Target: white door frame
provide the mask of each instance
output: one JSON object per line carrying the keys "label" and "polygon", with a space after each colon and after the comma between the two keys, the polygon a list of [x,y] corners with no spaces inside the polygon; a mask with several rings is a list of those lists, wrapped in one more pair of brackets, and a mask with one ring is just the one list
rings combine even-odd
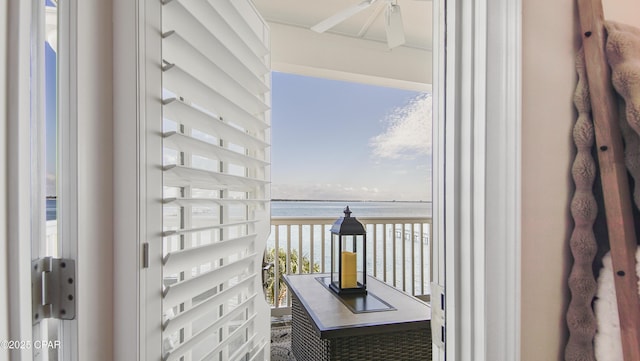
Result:
{"label": "white door frame", "polygon": [[[58,217],[59,257],[78,260],[78,232],[79,228],[78,219],[78,152],[77,81],[77,0],[64,0],[58,2],[58,48],[57,53],[58,75],[58,143],[57,147],[59,152],[57,169]],[[61,361],[73,361],[78,360],[78,322],[62,322],[60,338],[63,345]]]}
{"label": "white door frame", "polygon": [[[162,119],[161,106],[161,74],[147,74],[146,69],[159,68],[160,52],[160,20],[161,2],[142,0],[113,0],[113,17],[119,21],[113,30],[114,55],[113,71],[114,87],[114,257],[119,262],[114,271],[114,360],[160,360],[162,356],[161,314],[162,314],[161,294],[147,294],[147,284],[161,284],[161,279],[147,280],[154,275],[160,275],[161,257],[148,257],[149,263],[145,269],[143,263],[144,243],[148,243],[148,254],[162,254],[162,226],[158,220],[162,219],[162,171],[161,136],[161,121],[149,121]],[[148,133],[156,136],[147,137]],[[159,151],[150,152],[151,148]]]}
{"label": "white door frame", "polygon": [[[6,139],[7,139],[8,123],[8,101],[7,96],[0,97],[0,141],[0,189],[7,190],[8,170],[7,164],[8,158]],[[7,264],[8,260],[8,224],[7,220],[8,212],[8,204],[7,197],[4,196],[0,198],[0,261],[3,265],[3,273],[8,275],[9,269]],[[0,88],[4,95],[8,89],[8,75],[6,70],[8,62],[9,36],[7,32],[1,34],[0,43],[0,76]],[[9,282],[8,277],[0,277],[0,317],[8,321],[9,317],[9,303],[8,296]],[[8,0],[0,0],[0,29],[8,29]],[[6,322],[0,326],[0,340],[5,340],[9,339],[9,324]],[[0,358],[5,359],[9,359],[9,354],[7,349],[0,349]]]}
{"label": "white door frame", "polygon": [[[520,359],[520,208],[521,50],[521,14],[522,0],[436,0],[433,5],[438,18],[435,31],[438,35],[434,63],[441,64],[434,73],[436,128],[434,139],[437,148],[434,152],[434,169],[439,175],[434,184],[435,239],[434,248],[434,281],[445,286],[446,302],[446,360],[511,361]],[[443,352],[436,352],[433,360],[444,360]]]}
{"label": "white door frame", "polygon": [[[447,82],[437,86],[444,98],[436,98],[435,104],[439,104],[437,137],[440,141],[434,155],[436,163],[433,167],[444,175],[436,182],[434,209],[438,222],[434,227],[435,236],[442,241],[439,263],[434,262],[434,280],[445,284],[446,294],[447,341],[446,350],[449,360],[518,360],[520,356],[520,234],[521,8],[522,0],[483,0],[473,1],[435,0],[435,7],[442,15],[440,42],[448,37],[441,76]],[[145,339],[160,337],[145,334],[146,313],[158,309],[157,305],[146,305],[140,292],[143,277],[130,277],[140,269],[142,240],[147,231],[134,224],[139,210],[140,204],[128,209],[136,214],[131,219],[126,216],[128,194],[137,194],[143,185],[125,176],[129,170],[144,175],[146,171],[132,156],[146,149],[133,137],[143,126],[145,108],[137,109],[135,104],[145,104],[147,95],[143,93],[145,63],[135,43],[145,44],[145,33],[150,30],[143,20],[147,9],[144,1],[114,0],[114,16],[120,20],[114,31],[114,56],[116,143],[116,195],[123,203],[116,201],[116,235],[115,306],[116,310],[114,356],[135,354],[137,359],[153,359],[147,352]],[[131,75],[138,80],[138,88],[117,84],[130,84]],[[437,48],[445,50],[443,42]]]}
{"label": "white door frame", "polygon": [[63,223],[61,233],[73,238],[63,241],[62,255],[76,256],[76,315],[77,331],[67,329],[63,331],[78,339],[66,355],[71,360],[113,360],[113,323],[114,315],[113,298],[114,272],[113,241],[114,237],[113,184],[113,129],[112,30],[111,1],[88,1],[66,0],[69,5],[67,16],[69,29],[68,40],[69,70],[60,81],[62,92],[70,91],[68,101],[61,103],[61,116],[67,116],[70,140],[77,143],[62,152],[68,167],[63,172],[72,174],[72,179],[67,180],[60,192],[67,192],[69,207],[61,209],[62,217],[69,216],[69,223]]}
{"label": "white door frame", "polygon": [[[3,299],[7,300],[7,313],[1,316],[7,321],[7,340],[17,340],[21,341],[32,340],[32,332],[31,307],[25,307],[20,305],[31,305],[31,202],[30,189],[31,185],[30,150],[31,137],[30,110],[30,76],[31,56],[30,52],[31,36],[31,1],[7,1],[2,8],[6,11],[7,39],[4,57],[6,61],[6,77],[3,83],[3,94],[6,94],[6,123],[6,138],[2,138],[2,145],[6,145],[6,153],[1,162],[6,182],[6,191],[3,201],[6,223],[6,245],[8,250],[5,260],[7,287],[0,290]],[[31,350],[23,349],[15,349],[5,352],[11,360],[32,360]]]}
{"label": "white door frame", "polygon": [[[64,52],[69,58],[59,63],[67,66],[61,71],[60,86],[65,95],[60,104],[60,115],[68,121],[65,132],[69,130],[70,139],[64,139],[61,154],[65,161],[63,172],[72,176],[65,180],[61,192],[66,192],[70,200],[62,210],[65,221],[59,225],[64,239],[60,252],[62,256],[76,258],[76,321],[63,321],[63,356],[65,360],[89,359],[112,361],[113,339],[112,275],[113,271],[112,244],[112,152],[111,21],[111,2],[78,2],[74,0],[65,0],[66,8],[63,23],[70,28],[60,31],[70,36],[60,42],[60,53]],[[3,191],[0,229],[3,235],[0,244],[8,252],[0,254],[5,280],[0,281],[0,317],[7,321],[0,329],[2,340],[33,340],[31,314],[31,260],[30,227],[31,215],[30,192],[31,126],[30,121],[30,58],[32,1],[0,1],[1,25],[5,29],[0,58],[3,64],[0,84],[6,97],[6,103],[2,103],[3,116],[0,170],[3,176],[0,184],[6,185]],[[20,361],[32,359],[32,348],[10,351],[0,350],[0,358]]]}

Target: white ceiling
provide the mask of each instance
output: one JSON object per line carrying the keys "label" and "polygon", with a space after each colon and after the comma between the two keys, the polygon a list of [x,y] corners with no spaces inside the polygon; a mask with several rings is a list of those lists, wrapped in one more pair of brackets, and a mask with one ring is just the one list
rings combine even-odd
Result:
{"label": "white ceiling", "polygon": [[[252,0],[265,19],[269,22],[278,24],[291,25],[306,28],[310,27],[350,6],[360,3],[363,0]],[[432,1],[424,0],[395,0],[401,9],[406,41],[405,46],[428,50],[432,50]],[[373,5],[332,28],[327,32],[346,36],[382,42],[386,42],[384,19],[384,10],[387,0],[378,0]]]}
{"label": "white ceiling", "polygon": [[395,0],[401,9],[406,43],[389,50],[386,40],[384,8],[388,0],[378,0],[368,8],[321,34],[314,32],[310,28],[325,19],[345,9],[363,1],[361,0],[252,0],[255,6],[262,16],[269,24],[271,31],[272,68],[277,71],[396,87],[420,90],[428,90],[432,81],[431,73],[432,47],[432,0]]}

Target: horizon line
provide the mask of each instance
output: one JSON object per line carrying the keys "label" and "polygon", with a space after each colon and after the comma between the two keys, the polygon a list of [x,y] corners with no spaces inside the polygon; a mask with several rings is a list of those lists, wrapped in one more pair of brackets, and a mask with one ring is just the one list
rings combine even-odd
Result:
{"label": "horizon line", "polygon": [[285,201],[300,202],[304,201],[323,202],[400,202],[423,203],[432,203],[431,200],[375,200],[359,200],[351,199],[353,200],[333,199],[328,200],[326,199],[290,199],[278,198],[274,198],[270,201]]}

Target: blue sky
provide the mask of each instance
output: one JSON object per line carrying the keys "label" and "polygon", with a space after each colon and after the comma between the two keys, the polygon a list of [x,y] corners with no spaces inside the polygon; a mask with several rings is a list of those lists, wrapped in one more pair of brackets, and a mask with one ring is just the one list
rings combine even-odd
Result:
{"label": "blue sky", "polygon": [[279,73],[272,73],[272,199],[350,199],[373,200],[431,200],[431,138],[430,95],[412,91]]}
{"label": "blue sky", "polygon": [[56,80],[57,75],[56,54],[47,42],[45,48],[45,106],[46,128],[46,195],[56,195],[55,175],[56,169],[56,128],[57,108],[56,89],[57,85]]}

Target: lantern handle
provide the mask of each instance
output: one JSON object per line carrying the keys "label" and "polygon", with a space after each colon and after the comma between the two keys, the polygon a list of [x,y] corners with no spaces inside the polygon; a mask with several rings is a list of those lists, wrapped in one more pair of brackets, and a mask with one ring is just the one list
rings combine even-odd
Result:
{"label": "lantern handle", "polygon": [[347,216],[347,218],[350,217],[351,213],[352,213],[349,208],[349,206],[346,206],[346,207],[343,212],[344,212],[346,218]]}

